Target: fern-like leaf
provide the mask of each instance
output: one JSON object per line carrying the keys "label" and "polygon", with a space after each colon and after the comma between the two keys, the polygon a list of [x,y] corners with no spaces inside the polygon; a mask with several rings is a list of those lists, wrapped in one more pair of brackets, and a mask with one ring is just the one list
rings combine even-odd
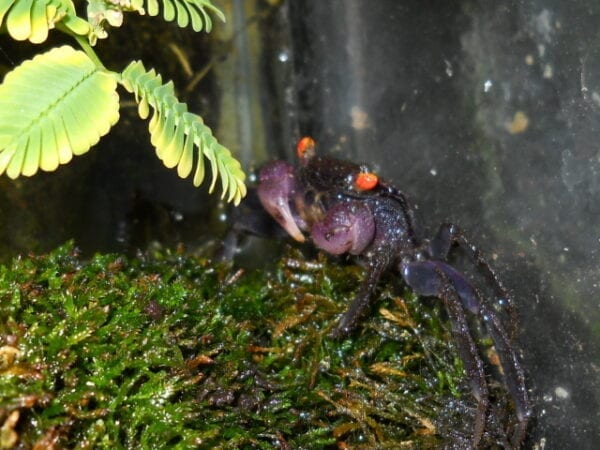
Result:
{"label": "fern-like leaf", "polygon": [[143,0],[146,5],[146,11],[151,16],[157,16],[162,8],[163,14],[163,18],[167,21],[172,21],[176,19],[178,24],[182,28],[188,26],[191,21],[193,31],[199,32],[203,29],[208,33],[212,28],[212,20],[209,12],[215,14],[220,20],[225,21],[225,15],[209,0]]}
{"label": "fern-like leaf", "polygon": [[0,86],[0,174],[6,172],[11,179],[21,175],[32,176],[39,170],[53,171],[61,164],[69,162],[73,155],[80,155],[87,152],[119,120],[119,102],[115,75],[100,70],[85,53],[63,45],[26,61],[6,75],[4,82]]}
{"label": "fern-like leaf", "polygon": [[[151,107],[153,114],[148,124],[152,143],[155,147],[157,155],[166,167],[171,168],[177,167],[177,173],[183,179],[191,174],[195,160],[196,167],[192,183],[199,187],[205,176],[204,156],[210,162],[212,177],[209,192],[213,191],[219,175],[223,191],[222,197],[237,205],[246,193],[245,176],[238,161],[231,155],[230,151],[217,142],[210,129],[203,122],[200,116],[187,111],[186,105],[178,101],[175,95],[172,82],[163,83],[161,77],[153,70],[147,71],[141,62],[137,61],[129,64],[122,74],[121,82],[128,91],[134,93],[140,117],[145,119],[149,116]],[[194,149],[197,149],[197,154],[194,158]]]}
{"label": "fern-like leaf", "polygon": [[90,30],[90,25],[84,20],[77,17],[74,6],[71,0],[0,0],[0,27],[5,24],[9,35],[16,40],[28,40],[33,43],[41,43],[47,39],[49,30],[58,22],[77,35],[87,35]]}

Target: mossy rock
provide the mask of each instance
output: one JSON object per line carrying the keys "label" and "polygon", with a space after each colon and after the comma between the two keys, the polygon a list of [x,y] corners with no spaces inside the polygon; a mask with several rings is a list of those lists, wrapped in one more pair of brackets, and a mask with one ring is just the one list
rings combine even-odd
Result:
{"label": "mossy rock", "polygon": [[290,250],[271,272],[244,272],[203,259],[167,251],[131,258],[120,255],[98,255],[84,261],[70,244],[47,255],[16,258],[10,266],[0,266],[0,430],[0,448],[318,448],[427,448],[470,443],[473,401],[459,361],[436,302],[424,303],[388,280],[373,311],[354,335],[340,342],[327,337],[360,282],[361,272],[356,266],[333,264],[324,258],[309,262]]}

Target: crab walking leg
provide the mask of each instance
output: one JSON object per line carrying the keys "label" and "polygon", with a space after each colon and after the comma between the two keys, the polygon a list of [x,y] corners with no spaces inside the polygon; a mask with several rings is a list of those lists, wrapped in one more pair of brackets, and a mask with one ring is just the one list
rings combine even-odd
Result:
{"label": "crab walking leg", "polygon": [[506,302],[507,310],[510,317],[510,334],[512,338],[516,334],[517,314],[512,296],[508,290],[504,286],[496,272],[488,262],[476,245],[471,242],[457,225],[446,223],[441,225],[438,231],[428,245],[432,259],[447,260],[448,256],[453,245],[458,245],[468,256],[473,263],[489,281],[493,286],[499,298]]}
{"label": "crab walking leg", "polygon": [[446,272],[447,265],[438,261],[406,262],[401,267],[401,272],[407,284],[419,295],[437,297],[443,301],[449,316],[452,334],[470,382],[471,391],[477,402],[472,446],[477,448],[484,431],[489,398],[483,362],[479,354],[476,344],[470,334],[462,300],[459,296],[458,290],[451,279],[452,275]]}
{"label": "crab walking leg", "polygon": [[528,421],[532,413],[531,406],[525,382],[525,375],[517,356],[511,344],[511,340],[504,329],[496,312],[483,303],[480,303],[479,313],[485,323],[486,327],[492,338],[504,372],[504,376],[507,387],[515,403],[515,408],[518,421],[511,440],[512,445],[516,448],[520,446],[525,436]]}
{"label": "crab walking leg", "polygon": [[[458,226],[451,224],[443,224],[434,238],[429,245],[431,256],[440,259],[446,259],[453,244],[459,245],[493,285],[497,294],[506,301],[510,317],[510,332],[507,333],[496,311],[485,302],[481,300],[483,298],[475,288],[469,284],[459,272],[445,264],[444,270],[452,280],[455,285],[464,304],[470,311],[479,315],[482,319],[494,342],[503,370],[507,388],[514,401],[518,422],[513,433],[512,444],[517,448],[525,437],[528,421],[532,413],[531,406],[525,382],[525,375],[512,344],[512,340],[516,332],[516,309],[511,295],[503,285],[498,276],[477,247],[470,242]],[[459,287],[461,285],[471,289],[471,293]]]}
{"label": "crab walking leg", "polygon": [[362,283],[359,291],[346,312],[344,313],[335,329],[330,334],[331,337],[338,338],[344,337],[354,330],[357,326],[361,318],[366,311],[373,297],[378,282],[382,274],[389,268],[387,265],[375,260],[369,262],[367,273]]}

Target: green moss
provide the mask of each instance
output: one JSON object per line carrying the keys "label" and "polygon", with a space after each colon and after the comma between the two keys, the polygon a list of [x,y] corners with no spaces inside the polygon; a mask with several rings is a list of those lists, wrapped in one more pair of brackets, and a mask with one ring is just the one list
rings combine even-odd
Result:
{"label": "green moss", "polygon": [[358,285],[362,273],[355,267],[332,264],[324,259],[306,264],[296,253],[289,253],[272,273],[235,273],[235,269],[211,265],[208,261],[167,252],[131,259],[116,255],[98,255],[84,262],[69,244],[46,256],[21,258],[0,270],[0,422],[4,423],[0,437],[3,446],[17,442],[22,448],[47,447],[54,442],[67,448],[314,448],[351,446],[355,448],[431,448],[446,439],[468,438],[472,423],[467,409],[473,404],[463,378],[463,373],[436,305],[427,305],[391,284],[382,288],[377,305],[354,336],[339,342],[326,337]]}

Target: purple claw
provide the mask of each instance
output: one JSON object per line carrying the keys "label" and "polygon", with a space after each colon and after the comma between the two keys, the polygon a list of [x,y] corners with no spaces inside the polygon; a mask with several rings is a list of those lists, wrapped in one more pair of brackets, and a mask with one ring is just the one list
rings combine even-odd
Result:
{"label": "purple claw", "polygon": [[290,200],[294,195],[296,191],[296,180],[294,174],[294,167],[282,161],[275,161],[268,164],[260,171],[259,178],[258,195],[261,202],[266,211],[283,227],[288,234],[297,241],[304,242],[305,238],[302,232],[299,228],[296,222],[297,219],[292,212],[290,205]]}
{"label": "purple claw", "polygon": [[311,236],[316,246],[325,251],[332,254],[341,254],[347,252],[351,254],[360,254],[371,242],[375,233],[375,225],[372,211],[369,208],[365,203],[353,202],[346,202],[336,204],[327,211],[327,214],[323,220],[315,223],[312,227],[311,232]]}

